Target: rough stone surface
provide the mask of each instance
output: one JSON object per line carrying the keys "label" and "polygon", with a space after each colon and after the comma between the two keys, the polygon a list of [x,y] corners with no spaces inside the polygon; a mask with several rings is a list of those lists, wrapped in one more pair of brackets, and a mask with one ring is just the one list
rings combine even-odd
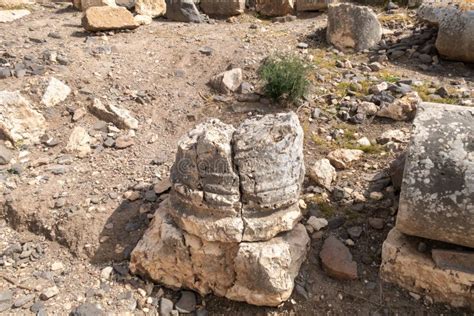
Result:
{"label": "rough stone surface", "polygon": [[33,108],[29,101],[22,96],[19,91],[10,92],[8,91],[0,91],[0,134],[14,143],[21,142],[27,144],[35,143],[39,142],[39,138],[44,134],[46,126],[46,121],[42,114]]}
{"label": "rough stone surface", "polygon": [[292,14],[294,10],[294,0],[256,0],[256,11],[261,14],[265,16],[282,16]]}
{"label": "rough stone surface", "polygon": [[409,147],[402,186],[396,227],[403,233],[465,246],[473,248],[474,244],[474,133],[474,108],[430,103],[422,103],[418,111],[414,124],[413,138]]}
{"label": "rough stone surface", "polygon": [[99,31],[104,31],[124,29],[134,29],[138,27],[138,25],[134,19],[132,14],[124,7],[115,7],[103,6],[101,7],[92,7],[87,10],[84,15],[82,19],[82,24],[84,28],[88,31],[94,32]]}
{"label": "rough stone surface", "polygon": [[330,236],[325,240],[320,253],[321,262],[324,270],[328,275],[334,278],[344,280],[348,280],[357,279],[357,263],[352,260],[352,255],[347,247],[340,241],[334,236]]}
{"label": "rough stone surface", "polygon": [[186,231],[209,241],[235,242],[265,240],[272,238],[280,232],[291,230],[301,217],[301,212],[297,203],[304,175],[304,167],[302,147],[303,132],[295,113],[289,113],[254,118],[246,121],[236,130],[231,126],[215,120],[199,125],[180,141],[176,158],[171,174],[173,186],[169,208],[178,225]]}
{"label": "rough stone surface", "polygon": [[148,15],[154,17],[163,16],[166,12],[166,4],[165,0],[137,0],[135,6],[135,11],[139,14],[144,15]]}
{"label": "rough stone surface", "polygon": [[327,9],[329,4],[337,2],[336,0],[296,0],[296,7],[297,11],[314,11],[318,10]]}
{"label": "rough stone surface", "polygon": [[417,247],[418,243],[394,228],[392,229],[383,245],[382,254],[382,261],[380,274],[383,279],[388,282],[394,283],[415,293],[428,294],[434,301],[447,303],[457,307],[465,307],[474,308],[474,292],[471,290],[474,283],[474,274],[461,271],[446,269],[439,269],[429,254],[418,252]]}
{"label": "rough stone surface", "polygon": [[21,10],[1,10],[0,13],[0,23],[6,23],[11,22],[26,16],[32,13],[28,10],[24,9],[19,9]]}
{"label": "rough stone surface", "polygon": [[349,4],[331,4],[328,8],[328,17],[327,38],[328,42],[332,44],[337,48],[341,50],[353,49],[358,51],[372,48],[381,40],[382,34],[382,27],[375,14],[370,8],[366,7]]}
{"label": "rough stone surface", "polygon": [[350,163],[359,159],[360,159],[364,152],[362,150],[352,149],[336,149],[328,154],[328,158],[332,165],[337,168],[340,169],[344,169],[348,168]]}
{"label": "rough stone surface", "polygon": [[116,7],[116,2],[113,0],[81,0],[80,3],[80,10],[85,11],[91,7],[108,6],[112,7]]}
{"label": "rough stone surface", "polygon": [[91,139],[87,132],[83,127],[77,126],[73,130],[69,138],[68,145],[67,143],[66,150],[67,152],[74,153],[80,157],[84,157],[91,152],[90,143]]}
{"label": "rough stone surface", "polygon": [[241,68],[235,68],[219,74],[210,79],[210,85],[216,90],[221,93],[225,93],[225,94],[237,91],[241,85],[243,80],[243,76]]}
{"label": "rough stone surface", "polygon": [[243,13],[245,9],[245,0],[200,0],[200,6],[203,12],[209,15],[223,16],[227,16],[238,15]]}
{"label": "rough stone surface", "polygon": [[292,292],[294,285],[294,280],[305,257],[309,243],[309,238],[304,227],[300,223],[291,231],[264,242],[223,243],[219,242],[208,242],[181,230],[163,210],[159,209],[156,214],[151,226],[132,253],[130,267],[132,272],[150,277],[153,280],[174,288],[188,288],[196,291],[202,295],[213,293],[219,296],[224,296],[232,300],[243,301],[256,305],[275,306],[288,299]]}
{"label": "rough stone surface", "polygon": [[12,160],[14,156],[12,152],[1,143],[0,144],[0,165],[5,165],[9,163]]}
{"label": "rough stone surface", "polygon": [[71,92],[71,88],[65,84],[61,81],[53,77],[51,77],[45,92],[43,96],[41,101],[45,106],[50,107],[54,106],[65,100]]}
{"label": "rough stone surface", "polygon": [[421,98],[419,96],[417,92],[411,92],[399,99],[397,99],[393,102],[383,107],[375,114],[379,117],[391,118],[391,119],[399,121],[404,121],[413,119],[416,113],[417,106],[422,102]]}
{"label": "rough stone surface", "polygon": [[174,21],[183,22],[189,22],[200,23],[202,19],[200,14],[193,0],[166,0],[166,18]]}
{"label": "rough stone surface", "polygon": [[331,189],[332,182],[336,180],[337,176],[336,169],[333,167],[328,159],[323,159],[316,161],[314,165],[309,169],[309,177],[319,185],[327,189]]}
{"label": "rough stone surface", "polygon": [[423,4],[418,10],[418,16],[424,20],[438,26],[438,35],[435,44],[439,54],[449,59],[472,63],[474,60],[474,9],[466,10],[460,9],[453,5],[449,4]]}
{"label": "rough stone surface", "polygon": [[459,251],[440,249],[432,249],[432,258],[438,268],[447,269],[466,272],[467,273],[474,274],[474,252],[470,251]]}
{"label": "rough stone surface", "polygon": [[88,108],[91,113],[101,120],[112,123],[119,128],[124,129],[138,129],[138,120],[134,118],[128,110],[119,107],[108,103],[104,104],[98,99],[94,99],[92,103]]}

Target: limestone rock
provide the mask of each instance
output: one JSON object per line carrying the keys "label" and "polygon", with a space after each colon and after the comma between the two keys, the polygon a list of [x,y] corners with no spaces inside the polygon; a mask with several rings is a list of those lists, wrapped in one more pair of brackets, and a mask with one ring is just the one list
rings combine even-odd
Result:
{"label": "limestone rock", "polygon": [[329,236],[324,242],[320,254],[321,261],[324,271],[330,276],[337,279],[346,280],[350,280],[357,279],[357,263],[352,260],[352,255],[347,247],[340,241],[334,236]]}
{"label": "limestone rock", "polygon": [[422,103],[415,119],[412,139],[408,152],[400,198],[399,209],[396,226],[402,233],[446,242],[474,248],[474,150],[473,143],[474,127],[472,123],[474,118],[474,108],[468,107],[430,103]]}
{"label": "limestone rock", "polygon": [[80,0],[80,10],[85,11],[91,7],[98,7],[103,6],[116,7],[116,4],[114,0]]}
{"label": "limestone rock", "polygon": [[417,242],[394,228],[389,233],[383,245],[382,252],[382,261],[380,273],[382,279],[388,282],[394,283],[410,291],[417,293],[429,293],[429,295],[434,301],[447,303],[457,307],[461,307],[474,308],[474,293],[470,290],[474,281],[474,274],[456,270],[438,268],[429,254],[419,252],[417,249]]}
{"label": "limestone rock", "polygon": [[119,128],[124,129],[138,129],[138,120],[134,118],[128,110],[119,107],[112,104],[107,103],[104,105],[99,99],[95,98],[88,108],[91,113],[101,120],[112,123]]}
{"label": "limestone rock", "polygon": [[179,228],[160,208],[155,214],[154,220],[142,239],[132,253],[131,257],[130,270],[134,273],[148,276],[153,280],[174,288],[188,288],[196,291],[202,295],[211,293],[234,300],[243,301],[257,305],[277,306],[291,295],[294,285],[294,280],[305,257],[309,243],[309,238],[303,226],[298,224],[292,231],[280,235],[266,242],[253,242],[231,243],[209,242],[187,233]]}
{"label": "limestone rock", "polygon": [[241,86],[243,79],[242,70],[239,68],[235,68],[222,73],[221,73],[211,78],[210,85],[216,90],[221,93],[227,94],[233,92],[237,91],[237,89]]}
{"label": "limestone rock", "polygon": [[332,44],[337,48],[341,50],[353,49],[359,51],[372,48],[381,40],[382,34],[382,27],[375,14],[370,8],[351,4],[331,4],[328,8],[328,17],[327,38],[328,42]]}
{"label": "limestone rock", "polygon": [[256,0],[256,11],[261,14],[265,16],[282,16],[292,14],[294,10],[294,0]]}
{"label": "limestone rock", "polygon": [[84,15],[82,19],[82,24],[84,28],[88,31],[94,32],[99,31],[104,31],[124,29],[134,29],[138,27],[138,25],[135,21],[132,14],[124,7],[116,7],[102,6],[100,7],[92,7],[87,10]]}
{"label": "limestone rock", "polygon": [[135,22],[139,25],[147,25],[151,24],[153,20],[152,17],[151,17],[147,15],[135,15],[134,18]]}
{"label": "limestone rock", "polygon": [[417,92],[411,92],[399,99],[397,99],[393,102],[383,107],[377,112],[376,116],[390,118],[394,120],[400,121],[404,121],[413,119],[416,113],[417,107],[422,101]]}
{"label": "limestone rock", "polygon": [[336,0],[296,0],[296,7],[297,11],[314,11],[318,10],[327,9],[329,4],[337,2]]}
{"label": "limestone rock", "polygon": [[84,128],[77,126],[73,130],[69,138],[68,145],[67,143],[66,150],[67,152],[76,153],[80,157],[84,157],[91,152],[90,143],[91,139],[87,132]]}
{"label": "limestone rock", "polygon": [[201,16],[193,0],[166,0],[166,18],[170,20],[181,22],[190,22],[199,23],[202,21]]}
{"label": "limestone rock", "polygon": [[32,106],[29,101],[22,96],[19,91],[10,92],[8,91],[0,91],[0,136],[2,135],[7,139],[15,143],[21,142],[27,144],[38,143],[41,136],[45,133],[46,123],[45,119],[42,114],[35,110]]}
{"label": "limestone rock", "polygon": [[0,0],[0,9],[17,9],[26,6],[34,4],[34,2],[26,0]]}
{"label": "limestone rock", "polygon": [[245,9],[245,0],[200,0],[200,6],[203,12],[209,15],[214,16],[227,16],[238,15],[243,13]]}
{"label": "limestone rock", "polygon": [[338,149],[333,151],[328,154],[328,158],[333,166],[334,166],[339,169],[344,169],[348,168],[350,163],[352,162],[360,159],[364,152],[362,150],[352,149]]}
{"label": "limestone rock", "polygon": [[474,8],[463,9],[451,4],[444,4],[428,3],[421,6],[418,11],[418,16],[424,20],[438,26],[438,34],[435,45],[440,55],[452,60],[456,60],[470,63],[474,63]]}
{"label": "limestone rock", "polygon": [[333,167],[328,159],[321,159],[316,161],[314,165],[310,168],[309,173],[309,177],[315,182],[319,185],[329,190],[331,189],[332,182],[336,180],[337,176],[336,169]]}
{"label": "limestone rock", "polygon": [[0,144],[0,165],[5,165],[9,163],[13,158],[14,156],[12,152],[6,147],[1,143]]}
{"label": "limestone rock", "polygon": [[163,16],[166,12],[166,4],[165,0],[137,0],[135,6],[135,11],[139,14],[144,15],[148,15],[154,17]]}
{"label": "limestone rock", "polygon": [[301,212],[298,205],[299,194],[304,176],[304,167],[302,147],[303,132],[295,113],[289,113],[252,118],[246,121],[236,130],[231,126],[215,120],[199,125],[179,142],[176,160],[171,172],[171,179],[173,186],[169,211],[175,218],[176,223],[183,229],[206,240],[229,242],[268,240],[283,231],[287,231],[293,228],[301,217]]}
{"label": "limestone rock", "polygon": [[314,216],[312,216],[308,219],[307,224],[310,225],[315,231],[319,231],[323,228],[327,226],[328,226],[328,221],[324,218],[318,218]]}
{"label": "limestone rock", "polygon": [[71,88],[65,84],[61,81],[53,77],[51,77],[41,102],[47,107],[51,107],[56,105],[65,100],[71,92]]}
{"label": "limestone rock", "polygon": [[11,22],[26,16],[32,13],[28,10],[24,9],[20,9],[18,10],[0,10],[0,23],[6,23]]}
{"label": "limestone rock", "polygon": [[242,214],[245,222],[244,240],[256,240],[273,238],[278,232],[289,230],[297,223],[301,216],[298,204],[299,197],[305,172],[303,150],[303,130],[295,113],[283,113],[279,114],[255,117],[244,122],[236,131],[233,138],[234,158],[236,168],[239,172],[241,196],[243,204]]}

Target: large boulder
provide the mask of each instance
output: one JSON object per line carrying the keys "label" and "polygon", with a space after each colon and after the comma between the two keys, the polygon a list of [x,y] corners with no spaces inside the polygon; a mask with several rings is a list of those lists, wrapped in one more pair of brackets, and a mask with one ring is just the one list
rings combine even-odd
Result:
{"label": "large boulder", "polygon": [[165,0],[136,0],[135,6],[135,10],[137,14],[143,15],[147,15],[153,17],[163,16],[166,12],[166,4]]}
{"label": "large boulder", "polygon": [[186,288],[194,290],[203,295],[212,293],[219,296],[223,296],[233,300],[242,301],[255,305],[276,306],[290,297],[294,287],[294,280],[302,263],[305,259],[310,240],[304,227],[300,223],[291,231],[280,235],[268,241],[233,243],[210,242],[188,233],[177,226],[164,210],[160,209],[155,213],[154,220],[142,239],[131,254],[130,270],[134,273],[146,276],[157,282],[161,283],[173,288]]}
{"label": "large boulder", "polygon": [[[437,264],[429,254],[418,251],[418,241],[403,234],[396,227],[390,231],[382,247],[382,263],[380,269],[380,275],[383,280],[396,284],[412,292],[422,294],[427,294],[436,302],[441,302],[450,304],[456,307],[465,307],[474,309],[474,293],[472,290],[472,284],[474,284],[474,274],[455,268],[444,268],[437,265]],[[432,249],[432,253],[434,254],[436,250]],[[472,261],[469,267],[472,268]]]}
{"label": "large boulder", "polygon": [[358,51],[372,48],[381,40],[382,34],[382,29],[381,25],[372,9],[367,7],[350,4],[329,4],[328,12],[327,41],[340,50],[354,50]]}
{"label": "large boulder", "polygon": [[292,14],[294,10],[294,0],[256,0],[256,11],[262,15],[267,16],[282,16]]}
{"label": "large boulder", "polygon": [[474,248],[474,139],[474,107],[467,107],[429,103],[422,103],[419,108],[414,123],[414,129],[411,143],[407,155],[396,226],[402,233]]}
{"label": "large boulder", "polygon": [[438,26],[438,35],[435,45],[440,55],[448,59],[461,61],[470,63],[474,63],[474,7],[464,9],[450,4],[433,4],[425,4],[420,7],[418,11],[418,16],[422,19],[434,25]]}
{"label": "large boulder", "polygon": [[42,114],[35,109],[33,107],[30,102],[21,95],[19,91],[10,92],[8,91],[0,91],[0,138],[5,138],[16,144],[17,143],[29,144],[38,143],[41,136],[45,133],[46,121]]}
{"label": "large boulder", "polygon": [[267,240],[281,232],[291,230],[301,218],[301,212],[297,203],[304,176],[304,167],[302,146],[303,142],[303,132],[297,117],[293,112],[288,114],[268,115],[247,120],[237,130],[215,119],[199,125],[180,141],[175,163],[172,169],[171,178],[173,185],[171,196],[170,214],[174,216],[177,224],[186,231],[208,241],[233,242]]}
{"label": "large boulder", "polygon": [[337,0],[296,0],[296,7],[297,11],[313,11],[327,9],[329,4],[337,2]]}
{"label": "large boulder", "polygon": [[170,20],[181,22],[189,22],[200,23],[202,19],[200,14],[193,0],[166,0],[166,18]]}
{"label": "large boulder", "polygon": [[134,29],[139,26],[134,19],[132,14],[124,7],[115,7],[103,6],[101,7],[92,7],[87,10],[84,15],[82,19],[82,24],[85,29],[92,32],[99,31],[104,31],[124,29]]}
{"label": "large boulder", "polygon": [[245,0],[200,0],[200,6],[203,12],[209,15],[214,16],[225,16],[238,15],[244,12],[245,8]]}

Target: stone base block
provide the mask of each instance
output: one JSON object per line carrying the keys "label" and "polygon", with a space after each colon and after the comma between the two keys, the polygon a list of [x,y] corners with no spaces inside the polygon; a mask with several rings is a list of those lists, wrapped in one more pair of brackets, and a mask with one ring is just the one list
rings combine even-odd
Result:
{"label": "stone base block", "polygon": [[303,225],[297,224],[293,230],[281,234],[270,240],[262,242],[247,242],[235,243],[209,242],[187,233],[177,226],[162,207],[156,211],[155,217],[150,227],[132,253],[130,269],[133,273],[142,275],[172,288],[186,288],[194,290],[203,295],[212,293],[219,296],[223,296],[236,301],[244,301],[251,304],[265,306],[276,306],[290,297],[294,286],[294,279],[298,274],[301,264],[305,260],[310,240]]}
{"label": "stone base block", "polygon": [[448,303],[455,307],[465,307],[474,308],[474,293],[473,289],[474,279],[474,274],[456,270],[438,268],[429,253],[421,253],[417,251],[417,241],[403,234],[394,228],[389,234],[383,245],[382,255],[381,276],[385,281],[394,283],[413,292],[430,296],[434,301],[439,302]]}

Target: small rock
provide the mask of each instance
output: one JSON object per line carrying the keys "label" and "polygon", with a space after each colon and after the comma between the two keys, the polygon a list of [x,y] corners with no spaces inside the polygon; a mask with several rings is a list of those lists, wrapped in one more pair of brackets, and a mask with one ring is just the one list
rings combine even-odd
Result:
{"label": "small rock", "polygon": [[134,201],[138,200],[141,196],[139,192],[135,191],[128,191],[124,193],[124,198],[130,201]]}
{"label": "small rock", "polygon": [[0,142],[0,165],[5,165],[9,163],[14,157],[12,152],[6,147],[2,144]]}
{"label": "small rock", "polygon": [[330,161],[333,166],[339,169],[344,169],[348,168],[349,164],[354,161],[359,160],[362,156],[364,152],[362,150],[350,149],[338,149],[333,151],[328,154],[328,157]]}
{"label": "small rock", "polygon": [[337,176],[336,169],[333,167],[328,159],[321,159],[316,161],[314,165],[310,168],[309,173],[309,177],[315,182],[319,185],[329,190],[331,189],[332,182],[336,180]]}
{"label": "small rock", "polygon": [[53,77],[51,77],[47,88],[43,96],[41,101],[45,106],[50,107],[54,106],[61,102],[65,100],[71,92],[71,88],[65,84],[61,81]]}
{"label": "small rock", "polygon": [[166,298],[162,297],[160,300],[160,316],[171,316],[172,311],[173,309],[173,305],[174,305],[172,301]]}
{"label": "small rock", "polygon": [[[35,296],[34,294],[29,294],[31,295],[27,295],[21,296],[14,301],[13,306],[15,308],[19,308],[34,300]],[[0,304],[1,306],[1,302]]]}
{"label": "small rock", "polygon": [[101,316],[106,315],[104,311],[103,311],[97,306],[93,304],[89,303],[85,303],[75,308],[71,311],[70,316]]}
{"label": "small rock", "polygon": [[124,149],[129,147],[133,145],[134,143],[133,139],[127,136],[119,136],[115,141],[115,148],[120,149]]}
{"label": "small rock", "polygon": [[364,137],[357,140],[357,143],[361,146],[366,147],[371,146],[371,142],[370,141],[367,137]]}
{"label": "small rock", "polygon": [[211,79],[210,84],[214,89],[221,93],[227,94],[231,92],[235,92],[240,86],[242,84],[243,78],[242,70],[239,68],[235,68],[228,71],[222,73],[215,76]]}
{"label": "small rock", "polygon": [[371,192],[369,196],[371,200],[379,201],[383,199],[384,197],[383,193],[375,191],[373,192]]}
{"label": "small rock", "polygon": [[199,50],[199,52],[207,56],[211,56],[212,55],[214,51],[215,50],[210,47],[206,46],[205,47],[201,47]]}
{"label": "small rock", "polygon": [[181,313],[191,313],[195,311],[196,307],[196,297],[194,293],[195,292],[187,291],[181,291],[181,296],[179,300],[176,304],[176,309]]}
{"label": "small rock", "polygon": [[352,260],[352,255],[347,247],[340,241],[334,236],[330,236],[325,240],[321,251],[320,256],[322,264],[324,270],[328,275],[337,279],[346,280],[350,280],[357,279],[358,276],[357,271],[357,263]]}
{"label": "small rock", "polygon": [[385,224],[383,219],[382,218],[378,218],[370,217],[368,220],[369,225],[373,228],[379,230],[383,229],[383,228]]}
{"label": "small rock", "polygon": [[87,10],[84,15],[82,19],[82,24],[84,28],[88,31],[94,32],[99,31],[106,31],[122,29],[136,29],[139,25],[134,19],[132,13],[125,8],[121,7],[99,6],[101,7],[92,7]]}
{"label": "small rock", "polygon": [[298,43],[297,47],[301,49],[307,49],[309,46],[307,43],[301,42],[299,43]]}
{"label": "small rock", "polygon": [[60,271],[64,270],[64,266],[62,262],[57,261],[55,262],[51,265],[51,271]]}
{"label": "small rock", "polygon": [[102,280],[109,280],[113,271],[113,267],[109,266],[103,268],[100,275]]}
{"label": "small rock", "polygon": [[44,289],[40,295],[40,299],[44,301],[48,300],[55,296],[59,294],[59,290],[57,286],[52,286],[54,287],[51,287]]}
{"label": "small rock", "polygon": [[12,292],[8,290],[6,290],[0,292],[0,312],[3,312],[9,310],[12,305]]}
{"label": "small rock", "polygon": [[352,239],[358,239],[361,235],[363,230],[362,227],[358,226],[354,226],[347,229],[347,232]]}
{"label": "small rock", "polygon": [[326,219],[322,218],[318,218],[314,216],[312,216],[308,219],[307,224],[310,225],[315,231],[319,231],[323,228],[327,226],[328,226],[328,222]]}

